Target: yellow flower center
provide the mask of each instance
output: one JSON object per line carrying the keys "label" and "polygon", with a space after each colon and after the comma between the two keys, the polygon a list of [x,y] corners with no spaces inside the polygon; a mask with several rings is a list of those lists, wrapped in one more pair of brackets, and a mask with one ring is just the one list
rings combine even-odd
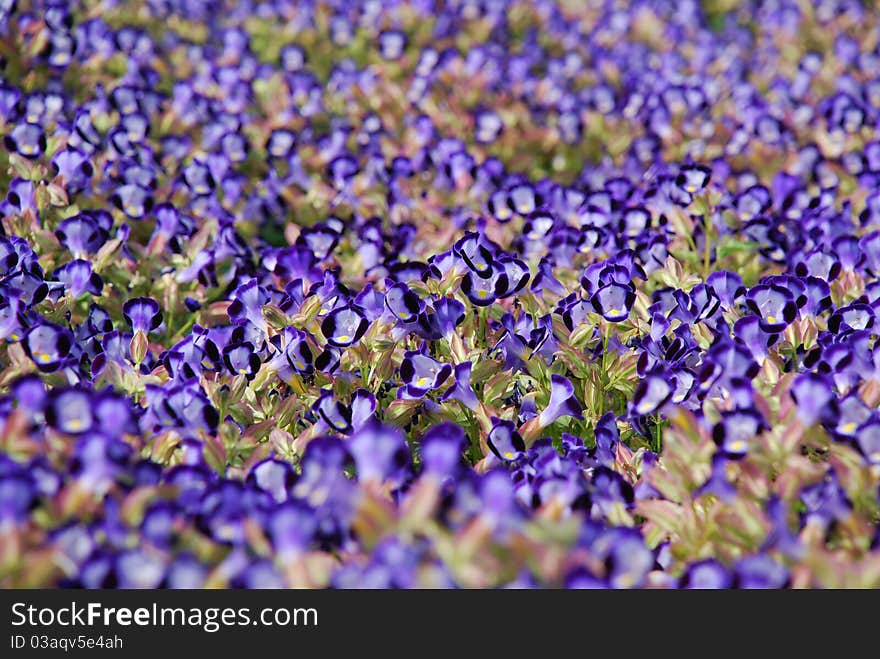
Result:
{"label": "yellow flower center", "polygon": [[651,411],[653,405],[647,401],[643,401],[636,406],[636,412],[639,414],[646,414]]}

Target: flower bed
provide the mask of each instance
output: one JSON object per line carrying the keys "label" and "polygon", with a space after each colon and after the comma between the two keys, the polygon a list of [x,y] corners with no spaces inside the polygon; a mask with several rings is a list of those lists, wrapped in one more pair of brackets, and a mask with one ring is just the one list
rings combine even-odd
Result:
{"label": "flower bed", "polygon": [[468,0],[433,2],[19,0],[0,3],[0,133],[3,137],[0,276],[0,587],[879,587],[880,578],[880,352],[874,320],[880,300],[880,14],[856,1],[750,2]]}

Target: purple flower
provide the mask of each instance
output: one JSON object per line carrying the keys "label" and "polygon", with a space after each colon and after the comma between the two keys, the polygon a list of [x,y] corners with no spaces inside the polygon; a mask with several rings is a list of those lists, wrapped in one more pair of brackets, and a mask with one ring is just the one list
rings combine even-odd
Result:
{"label": "purple flower", "polygon": [[779,335],[775,333],[770,333],[765,330],[766,325],[759,317],[750,315],[739,319],[734,323],[733,334],[743,343],[757,363],[762,363],[768,354],[770,347],[778,341]]}
{"label": "purple flower", "polygon": [[19,123],[5,136],[4,141],[6,147],[8,151],[14,152],[30,159],[36,159],[45,152],[47,144],[45,133],[43,129],[39,124],[29,123]]}
{"label": "purple flower", "polygon": [[232,300],[227,310],[230,319],[236,323],[244,326],[246,335],[255,343],[262,343],[267,330],[266,321],[262,313],[262,309],[271,299],[268,291],[263,287],[259,285],[256,279],[251,279],[236,288],[231,294]]}
{"label": "purple flower", "polygon": [[371,420],[350,436],[349,445],[360,481],[387,482],[395,486],[401,486],[408,475],[410,468],[410,452],[405,438],[399,429]]}
{"label": "purple flower", "polygon": [[40,371],[47,372],[54,372],[65,364],[73,346],[73,340],[69,331],[56,324],[43,322],[30,328],[23,337],[23,346],[28,356],[37,366]]}
{"label": "purple flower", "polygon": [[472,363],[468,361],[455,366],[453,371],[454,383],[444,393],[441,397],[441,401],[445,401],[451,399],[457,401],[472,411],[476,411],[480,404],[471,384]]}
{"label": "purple flower", "polygon": [[115,437],[124,434],[136,434],[138,429],[135,410],[129,398],[110,389],[106,389],[96,393],[92,393],[92,413],[96,428],[108,436]]}
{"label": "purple flower", "polygon": [[307,63],[307,54],[300,46],[293,44],[287,44],[282,47],[279,54],[281,68],[290,72],[299,70]]}
{"label": "purple flower", "polygon": [[722,270],[712,272],[708,277],[706,281],[707,285],[711,286],[720,300],[725,309],[733,309],[738,302],[745,296],[746,290],[742,283],[742,279],[739,274],[728,271]]}
{"label": "purple flower", "polygon": [[690,194],[695,194],[701,191],[708,185],[712,172],[710,168],[702,165],[693,164],[684,166],[680,169],[675,181],[677,186]]}
{"label": "purple flower", "polygon": [[227,345],[223,350],[223,361],[230,373],[234,375],[245,375],[248,379],[252,379],[257,373],[261,366],[261,362],[260,358],[254,351],[254,346],[248,342],[241,342]]}
{"label": "purple flower", "polygon": [[675,377],[670,376],[662,371],[659,371],[648,375],[640,381],[636,388],[631,405],[632,412],[638,415],[648,415],[657,412],[672,396],[675,391],[676,381]]}
{"label": "purple flower", "polygon": [[0,339],[4,339],[8,338],[14,341],[20,340],[22,331],[20,320],[20,313],[24,308],[22,302],[8,294],[4,287],[0,287]]}
{"label": "purple flower", "polygon": [[329,374],[335,372],[339,367],[343,349],[328,345],[314,360],[315,369],[320,372]]}
{"label": "purple flower", "polygon": [[46,422],[52,427],[64,433],[76,435],[91,431],[94,425],[94,402],[89,390],[72,388],[70,389],[55,389],[49,392],[45,413]]}
{"label": "purple flower", "polygon": [[643,585],[649,571],[653,568],[655,560],[651,552],[645,545],[644,540],[638,530],[627,528],[612,528],[605,532],[597,541],[593,543],[592,550],[604,559],[607,571],[606,578],[611,588],[637,588]]}
{"label": "purple flower", "polygon": [[722,418],[713,428],[713,437],[716,443],[728,458],[735,459],[743,457],[748,451],[750,441],[766,428],[766,423],[758,411],[750,409],[739,409],[731,411],[722,412]]}
{"label": "purple flower", "polygon": [[797,307],[791,293],[781,286],[774,284],[760,284],[750,289],[746,297],[746,303],[761,320],[762,329],[767,332],[780,332],[795,319],[797,312]]}
{"label": "purple flower", "polygon": [[432,426],[422,437],[420,441],[420,455],[423,472],[435,475],[441,479],[458,476],[464,468],[463,454],[467,446],[467,438],[462,428],[455,424],[447,422]]}
{"label": "purple flower", "polygon": [[498,419],[493,417],[492,421],[493,426],[487,437],[487,444],[494,455],[499,459],[506,462],[513,461],[523,456],[526,450],[525,443],[521,435],[517,432],[515,424],[511,421]]}
{"label": "purple flower", "polygon": [[404,323],[409,323],[415,321],[418,316],[425,311],[425,303],[404,283],[397,283],[390,286],[387,290],[385,296],[385,303],[389,311],[400,321]]}
{"label": "purple flower", "polygon": [[289,463],[270,458],[260,462],[252,467],[246,480],[261,490],[270,494],[275,502],[280,503],[288,499],[291,490],[297,479],[296,473]]}
{"label": "purple flower", "polygon": [[514,212],[508,201],[508,195],[506,190],[495,190],[489,197],[487,204],[487,209],[491,215],[500,223],[508,223],[514,216]]}
{"label": "purple flower", "polygon": [[705,356],[700,373],[701,386],[704,390],[711,391],[713,386],[725,389],[729,388],[731,380],[735,378],[753,379],[761,368],[753,358],[751,352],[741,345],[728,339],[720,339],[710,347]]}
{"label": "purple flower", "polygon": [[104,495],[113,485],[116,479],[122,472],[130,456],[131,448],[125,443],[98,433],[90,432],[80,436],[75,445],[71,464],[69,468],[71,473],[86,490],[98,496]]}
{"label": "purple flower", "polygon": [[578,419],[583,419],[582,412],[582,406],[574,394],[574,388],[570,380],[560,375],[555,374],[551,375],[551,384],[550,399],[546,407],[540,414],[538,418],[540,426],[544,428],[563,416],[568,416]]}
{"label": "purple flower", "polygon": [[407,388],[409,394],[420,397],[428,392],[438,388],[446,381],[452,372],[452,365],[442,363],[421,351],[406,351],[400,367],[401,381]]}
{"label": "purple flower", "polygon": [[218,411],[213,407],[196,380],[188,380],[178,383],[172,381],[161,387],[156,385],[147,384],[145,394],[147,410],[140,420],[141,428],[146,432],[158,432],[167,427],[189,429],[196,432],[200,430],[213,434],[216,430],[219,419]]}
{"label": "purple flower", "polygon": [[144,514],[140,527],[142,536],[152,545],[165,548],[169,547],[172,538],[174,525],[178,517],[177,510],[173,504],[166,502],[159,502],[150,506]]}
{"label": "purple flower", "polygon": [[464,304],[451,297],[442,297],[431,304],[433,312],[428,315],[428,323],[435,334],[439,337],[449,338],[454,332],[456,327],[464,321],[466,316]]}
{"label": "purple flower", "polygon": [[706,559],[689,565],[686,572],[681,578],[680,587],[690,589],[730,589],[733,584],[733,574],[715,559]]}
{"label": "purple flower", "polygon": [[804,373],[797,376],[790,387],[790,395],[797,405],[798,416],[805,425],[809,426],[820,420],[830,420],[834,418],[834,412],[837,404],[832,385],[827,376],[814,373]]}
{"label": "purple flower", "polygon": [[288,501],[275,508],[268,516],[266,523],[267,532],[273,546],[283,560],[295,559],[304,553],[311,545],[315,538],[318,527],[318,521],[313,511],[303,504],[297,501]]}
{"label": "purple flower", "polygon": [[6,202],[16,213],[24,215],[26,213],[30,212],[37,216],[38,211],[33,182],[16,177],[11,180],[9,184],[9,190],[6,197]]}
{"label": "purple flower", "polygon": [[483,237],[474,232],[468,232],[453,245],[453,251],[465,264],[469,270],[483,278],[489,278],[493,271],[492,266],[494,261],[493,250]]}
{"label": "purple flower", "polygon": [[880,422],[874,421],[864,425],[858,429],[856,436],[856,444],[868,463],[873,466],[880,466]]}
{"label": "purple flower", "polygon": [[313,359],[313,353],[308,341],[306,333],[294,328],[287,328],[270,338],[270,346],[275,352],[269,363],[270,367],[276,371],[283,380],[287,381],[295,373],[307,376],[314,372]]}
{"label": "purple flower", "polygon": [[362,388],[360,388],[353,393],[350,406],[351,412],[351,424],[354,430],[358,430],[372,420],[376,418],[376,412],[378,405],[376,398],[372,393]]}
{"label": "purple flower", "polygon": [[767,555],[760,554],[741,559],[737,562],[734,568],[736,587],[746,589],[777,589],[785,587],[789,580],[788,570],[782,565]]}
{"label": "purple flower", "polygon": [[193,589],[202,587],[207,576],[207,568],[200,563],[196,558],[187,552],[182,552],[172,561],[168,567],[165,581],[166,587],[174,589]]}
{"label": "purple flower", "polygon": [[821,528],[827,531],[831,525],[848,519],[852,512],[852,503],[840,484],[836,472],[832,471],[827,472],[823,481],[803,488],[800,495],[800,501],[805,509],[802,515],[806,523],[818,523]]}
{"label": "purple flower", "polygon": [[829,284],[825,281],[816,277],[807,277],[805,280],[805,290],[806,301],[801,310],[801,315],[805,317],[817,317],[822,315],[832,307],[832,302]]}
{"label": "purple flower", "polygon": [[354,306],[343,306],[333,310],[322,320],[321,331],[331,346],[343,348],[354,344],[363,336],[367,329],[368,323],[362,312]]}
{"label": "purple flower", "polygon": [[609,586],[602,580],[583,568],[579,568],[570,572],[565,578],[564,587],[567,589],[577,589],[592,590],[605,589]]}
{"label": "purple flower", "polygon": [[81,213],[65,219],[60,222],[55,232],[58,239],[71,253],[75,258],[83,258],[98,251],[108,238],[109,227],[105,228],[100,219],[89,213]]}
{"label": "purple flower", "polygon": [[379,47],[382,58],[389,61],[398,60],[403,54],[407,45],[407,39],[405,34],[398,30],[385,30],[379,36]]}
{"label": "purple flower", "polygon": [[114,193],[110,195],[109,200],[129,218],[137,220],[143,219],[151,210],[154,204],[153,196],[150,190],[133,183],[129,183],[118,187]]}
{"label": "purple flower", "polygon": [[149,553],[140,548],[124,552],[117,557],[114,571],[119,588],[130,589],[157,589],[165,576],[165,565],[163,559],[158,556]]}
{"label": "purple flower", "polygon": [[536,193],[534,187],[528,183],[524,182],[512,186],[508,191],[508,205],[517,213],[525,217],[537,210],[541,205],[541,199]]}
{"label": "purple flower", "polygon": [[203,162],[196,160],[183,168],[182,175],[183,180],[192,195],[197,196],[202,196],[210,194],[216,184],[207,165]]}
{"label": "purple flower", "polygon": [[539,263],[537,272],[530,287],[531,292],[540,293],[546,290],[561,296],[565,294],[566,288],[553,276],[553,265],[545,256]]}
{"label": "purple flower", "polygon": [[283,159],[288,157],[296,142],[296,137],[294,133],[285,129],[275,129],[270,134],[266,144],[266,151],[270,157]]}
{"label": "purple flower", "polygon": [[[5,123],[13,117],[21,98],[21,91],[17,88],[5,82],[0,85],[0,115]],[[5,6],[10,8],[4,10],[1,16],[5,19],[12,10],[15,4],[11,2],[7,2]]]}
{"label": "purple flower", "polygon": [[804,553],[804,548],[796,534],[792,529],[789,519],[789,507],[784,500],[773,494],[765,507],[772,524],[772,528],[762,547],[762,551],[776,549],[789,559],[798,560],[802,558]]}
{"label": "purple flower", "polygon": [[481,110],[475,114],[474,118],[475,128],[475,133],[474,138],[477,143],[486,144],[494,142],[500,135],[504,127],[503,121],[499,115],[493,111],[489,110]]}
{"label": "purple flower", "polygon": [[45,408],[47,400],[47,392],[45,386],[39,376],[35,374],[29,374],[18,378],[10,387],[16,406],[20,409],[24,410],[29,416],[39,418],[42,414]]}
{"label": "purple flower", "polygon": [[499,298],[505,298],[516,294],[523,290],[529,281],[530,275],[528,267],[522,260],[508,256],[502,256],[496,261],[503,271],[503,281],[505,285],[503,289],[498,290],[497,294]]}
{"label": "purple flower", "polygon": [[0,528],[5,533],[11,531],[10,527],[14,527],[26,521],[31,510],[37,499],[37,494],[32,481],[25,472],[17,471],[12,473],[2,473],[0,480]]}
{"label": "purple flower", "polygon": [[338,432],[347,433],[351,431],[352,427],[351,423],[352,415],[350,407],[337,400],[334,395],[332,389],[322,389],[320,394],[313,406],[313,408],[327,426]]}
{"label": "purple flower", "polygon": [[60,176],[69,193],[76,193],[86,188],[95,170],[87,154],[76,149],[66,148],[58,151],[52,158],[52,173],[56,176]]}
{"label": "purple flower", "polygon": [[634,499],[634,489],[622,476],[608,467],[601,466],[594,469],[589,494],[589,498],[584,505],[588,505],[593,516],[607,516],[612,510],[621,506],[628,507]]}
{"label": "purple flower", "polygon": [[488,307],[495,303],[499,297],[505,295],[509,285],[506,273],[500,268],[494,269],[490,268],[485,276],[477,274],[473,271],[468,271],[461,282],[461,289],[473,305],[480,307]]}
{"label": "purple flower", "polygon": [[103,281],[100,276],[92,271],[91,263],[81,259],[76,259],[55,270],[51,278],[63,283],[66,290],[73,298],[77,298],[87,292],[96,296],[100,295],[103,287]]}
{"label": "purple flower", "polygon": [[163,321],[163,317],[158,302],[152,298],[142,297],[128,299],[123,306],[123,315],[126,321],[134,332],[141,332],[145,334],[155,331],[159,328]]}
{"label": "purple flower", "polygon": [[838,309],[828,318],[828,327],[831,332],[838,333],[844,331],[861,330],[872,329],[875,319],[875,313],[870,305],[860,302],[854,302]]}
{"label": "purple flower", "polygon": [[595,445],[595,455],[599,463],[607,467],[611,466],[615,459],[616,448],[620,440],[620,436],[615,415],[609,411],[603,415],[599,420],[594,431]]}
{"label": "purple flower", "polygon": [[591,297],[591,303],[594,310],[610,322],[619,322],[627,319],[635,301],[635,292],[632,286],[616,282],[611,282],[598,289]]}

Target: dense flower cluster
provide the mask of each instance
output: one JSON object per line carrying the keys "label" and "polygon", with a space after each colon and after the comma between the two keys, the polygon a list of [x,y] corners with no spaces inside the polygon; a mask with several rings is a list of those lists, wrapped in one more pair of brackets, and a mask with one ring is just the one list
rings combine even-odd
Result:
{"label": "dense flower cluster", "polygon": [[857,1],[542,0],[16,0],[0,3],[0,180],[0,585],[106,587],[880,587],[880,156],[880,14]]}

